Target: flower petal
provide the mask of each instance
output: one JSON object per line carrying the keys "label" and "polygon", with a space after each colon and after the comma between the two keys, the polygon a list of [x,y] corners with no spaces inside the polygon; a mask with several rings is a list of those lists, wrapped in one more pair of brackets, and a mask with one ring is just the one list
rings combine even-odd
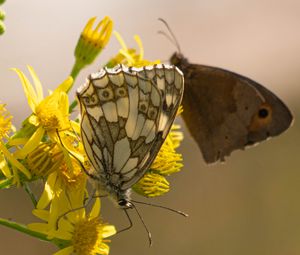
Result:
{"label": "flower petal", "polygon": [[113,31],[113,33],[116,38],[119,42],[121,46],[124,51],[127,51],[128,49],[125,43],[125,42],[121,36],[117,31]]}
{"label": "flower petal", "polygon": [[97,254],[106,255],[110,254],[109,253],[109,246],[106,244],[102,242],[99,246],[100,247],[95,248],[97,249]]}
{"label": "flower petal", "polygon": [[[62,229],[66,232],[70,232],[71,233],[74,229],[74,225],[69,221],[63,218],[62,217],[60,221],[59,219],[58,226],[59,227],[57,228]],[[66,239],[65,237],[64,239]]]}
{"label": "flower petal", "polygon": [[0,149],[4,155],[11,163],[13,165],[17,168],[29,179],[31,178],[31,176],[30,172],[26,169],[24,165],[23,165],[14,157],[11,154],[3,144],[4,143],[0,142]]}
{"label": "flower petal", "polygon": [[53,93],[58,92],[65,92],[67,93],[71,88],[73,84],[73,78],[70,76],[54,90]]}
{"label": "flower petal", "polygon": [[28,229],[38,232],[45,234],[47,234],[48,230],[48,226],[49,228],[48,224],[44,223],[31,223],[27,225]]}
{"label": "flower petal", "polygon": [[52,238],[56,238],[64,240],[71,240],[73,236],[73,233],[68,232],[64,229],[62,230],[54,231],[54,229],[52,229],[49,233],[50,236],[52,236]]}
{"label": "flower petal", "polygon": [[49,217],[49,211],[45,210],[35,209],[33,211],[32,209],[32,214],[34,215],[40,219],[45,220],[43,221],[48,221]]}
{"label": "flower petal", "polygon": [[64,248],[53,254],[54,255],[67,255],[71,254],[74,250],[73,246],[69,246],[69,247]]}
{"label": "flower petal", "polygon": [[38,209],[43,209],[47,207],[50,202],[53,198],[54,197],[54,193],[53,192],[54,188],[57,178],[57,172],[53,172],[53,173],[49,175],[47,181],[45,185],[45,188],[36,207]]}
{"label": "flower petal", "polygon": [[103,231],[102,236],[104,238],[106,238],[115,234],[116,234],[116,231],[115,226],[111,225],[105,225],[104,227],[103,225],[102,233]]}
{"label": "flower petal", "polygon": [[45,130],[41,127],[39,127],[30,138],[26,143],[23,148],[19,150],[14,153],[14,156],[19,159],[23,159],[38,146],[45,132]]}
{"label": "flower petal", "polygon": [[43,91],[41,83],[35,71],[32,66],[30,66],[28,65],[27,67],[31,75],[33,82],[34,83],[36,92],[37,100],[39,102],[43,100]]}
{"label": "flower petal", "polygon": [[96,200],[94,204],[90,213],[89,218],[91,219],[99,217],[100,209],[100,199],[98,198],[96,198]]}
{"label": "flower petal", "polygon": [[23,72],[22,73],[19,69],[13,68],[11,69],[16,72],[20,79],[29,105],[32,111],[35,112],[35,109],[38,104],[39,104],[38,97],[35,91],[34,90],[32,85]]}
{"label": "flower petal", "polygon": [[0,169],[6,178],[11,178],[12,176],[11,172],[4,157],[3,156],[2,152],[0,155]]}
{"label": "flower petal", "polygon": [[139,49],[139,60],[142,60],[144,56],[144,50],[142,42],[139,36],[138,35],[134,35],[134,38],[138,45]]}

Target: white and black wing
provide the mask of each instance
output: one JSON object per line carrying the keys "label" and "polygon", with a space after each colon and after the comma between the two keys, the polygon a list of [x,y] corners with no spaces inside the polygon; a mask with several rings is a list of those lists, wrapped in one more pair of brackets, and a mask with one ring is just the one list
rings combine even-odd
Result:
{"label": "white and black wing", "polygon": [[114,186],[121,190],[126,190],[139,180],[153,161],[165,139],[174,120],[183,95],[183,77],[180,71],[175,67],[171,66],[158,65],[146,67],[140,69],[118,66],[113,69],[103,69],[99,72],[91,75],[83,86],[77,90],[77,95],[81,109],[81,134],[86,153],[94,169],[91,175],[103,182],[103,186]]}

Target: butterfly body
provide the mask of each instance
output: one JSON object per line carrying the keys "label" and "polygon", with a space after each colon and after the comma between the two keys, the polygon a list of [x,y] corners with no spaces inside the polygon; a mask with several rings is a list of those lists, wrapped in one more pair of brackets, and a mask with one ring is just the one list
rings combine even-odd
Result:
{"label": "butterfly body", "polygon": [[85,84],[77,90],[77,96],[81,110],[81,134],[84,147],[92,166],[89,175],[95,182],[98,189],[108,194],[122,208],[131,207],[130,198],[131,187],[143,176],[155,158],[169,131],[174,120],[183,95],[183,75],[176,66],[163,65],[151,66],[140,68],[129,68],[119,65],[112,69],[103,69],[99,72],[89,76]]}
{"label": "butterfly body", "polygon": [[191,134],[196,141],[202,152],[204,158],[207,163],[212,163],[220,160],[224,161],[225,157],[230,155],[231,152],[237,149],[244,149],[246,146],[255,144],[270,137],[278,135],[284,131],[290,126],[293,119],[291,112],[279,98],[266,88],[254,81],[248,78],[224,69],[208,66],[196,64],[190,64],[186,58],[179,53],[175,53],[171,58],[170,62],[180,68],[184,74],[186,87],[183,99],[183,118]]}

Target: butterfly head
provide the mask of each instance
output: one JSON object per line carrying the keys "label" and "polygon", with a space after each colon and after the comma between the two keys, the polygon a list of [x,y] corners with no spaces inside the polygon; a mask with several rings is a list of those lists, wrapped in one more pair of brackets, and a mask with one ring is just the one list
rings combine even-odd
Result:
{"label": "butterfly head", "polygon": [[118,199],[118,204],[121,209],[124,209],[133,208],[133,206],[131,202],[125,199],[120,199],[119,201]]}
{"label": "butterfly head", "polygon": [[180,69],[184,70],[187,65],[188,65],[188,61],[187,58],[184,57],[182,53],[176,52],[171,56],[170,61],[171,64],[176,66]]}

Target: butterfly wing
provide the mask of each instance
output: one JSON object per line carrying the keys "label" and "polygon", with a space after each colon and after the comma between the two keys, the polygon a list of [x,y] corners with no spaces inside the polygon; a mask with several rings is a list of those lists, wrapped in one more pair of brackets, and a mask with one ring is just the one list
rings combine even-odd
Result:
{"label": "butterfly wing", "polygon": [[[152,129],[151,137],[152,139],[148,152],[139,162],[136,173],[122,183],[122,190],[125,190],[129,188],[139,180],[144,174],[147,169],[148,169],[155,158],[168,134],[176,115],[182,99],[184,86],[183,75],[177,67],[165,65],[155,65],[154,68],[151,66],[140,68],[133,68],[129,70],[137,75],[139,87],[140,87],[144,80],[151,81],[153,89],[157,90],[160,95],[161,101],[160,108],[156,117],[156,123]],[[139,155],[139,150],[147,150],[147,141],[146,142],[142,142],[140,146],[136,151]],[[139,133],[140,139],[144,139],[142,133]]]}
{"label": "butterfly wing", "polygon": [[[114,187],[124,192],[141,178],[154,159],[166,137],[173,122],[183,94],[183,76],[176,67],[166,66],[157,66],[138,69],[119,66],[113,69],[103,69],[98,73],[91,75],[84,86],[78,90],[77,95],[80,103],[82,119],[81,123],[82,139],[87,154],[94,169],[93,175],[99,179],[103,189]],[[171,83],[167,81],[167,76],[175,77]]]}
{"label": "butterfly wing", "polygon": [[183,99],[183,106],[184,108],[183,117],[190,132],[200,148],[206,162],[211,163],[223,159],[236,149],[243,149],[247,146],[264,140],[269,137],[278,135],[289,127],[293,118],[291,113],[282,101],[271,92],[256,82],[240,75],[229,71],[213,67],[200,65],[189,64],[182,68],[185,76],[186,88]]}

